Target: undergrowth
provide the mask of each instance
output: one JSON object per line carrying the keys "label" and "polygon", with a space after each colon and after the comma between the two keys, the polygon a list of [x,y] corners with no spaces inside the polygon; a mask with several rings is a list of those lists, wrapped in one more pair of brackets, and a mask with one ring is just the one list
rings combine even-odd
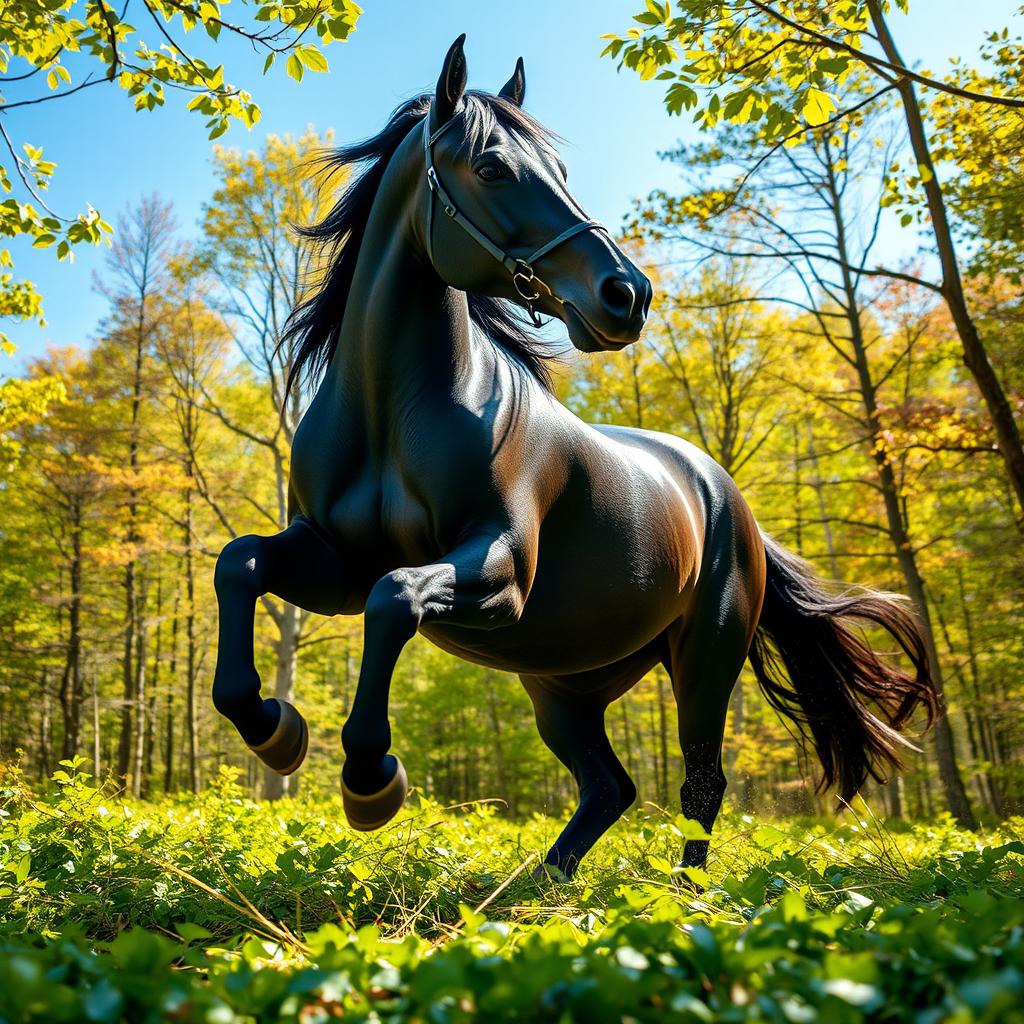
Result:
{"label": "undergrowth", "polygon": [[654,808],[636,810],[600,842],[571,883],[532,876],[562,822],[538,816],[524,823],[505,820],[492,802],[445,809],[421,797],[387,828],[367,836],[347,829],[338,796],[313,793],[271,805],[246,800],[229,769],[201,796],[131,803],[91,785],[78,762],[66,762],[44,795],[27,787],[13,768],[0,775],[0,1021],[154,1021],[263,1022],[378,1021],[783,1022],[912,1021],[922,1024],[1024,1021],[1024,845],[1019,818],[990,833],[962,833],[946,818],[926,824],[853,820],[756,820],[727,813],[718,823],[706,872],[675,869],[685,840],[701,835],[693,823]]}

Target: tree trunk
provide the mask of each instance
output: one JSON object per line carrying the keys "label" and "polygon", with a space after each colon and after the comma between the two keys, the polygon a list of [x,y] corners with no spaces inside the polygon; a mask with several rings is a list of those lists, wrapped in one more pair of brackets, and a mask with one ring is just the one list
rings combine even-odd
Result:
{"label": "tree trunk", "polygon": [[[968,736],[972,749],[972,756],[976,765],[980,762],[984,762],[984,768],[977,768],[982,804],[987,805],[1000,820],[1004,815],[1004,807],[999,785],[993,775],[996,756],[991,746],[984,713],[984,702],[975,676],[968,677],[958,666],[957,672],[963,693],[970,696],[970,703],[975,711],[972,731],[971,717],[967,718]],[[936,613],[949,655],[954,655],[954,646],[940,605],[936,605]]]}
{"label": "tree trunk", "polygon": [[493,749],[498,787],[502,797],[506,800],[510,814],[515,816],[517,812],[515,793],[509,790],[502,738],[501,721],[498,710],[495,692],[495,681],[494,674],[488,671],[485,675],[483,684],[486,688],[490,723],[493,734]]}
{"label": "tree trunk", "polygon": [[192,493],[190,488],[185,489],[185,528],[186,598],[186,665],[187,669],[186,690],[186,733],[188,752],[188,778],[189,788],[192,793],[198,793],[200,788],[199,765],[199,747],[197,721],[197,653],[195,607],[195,586]]}
{"label": "tree trunk", "polygon": [[[934,732],[934,741],[941,781],[950,811],[960,826],[967,829],[976,829],[976,821],[967,796],[957,761],[953,731],[947,712],[944,681],[935,641],[934,631],[923,580],[918,569],[916,555],[899,510],[898,497],[891,465],[879,465],[879,480],[882,487],[887,516],[889,532],[905,582],[907,592],[916,610],[924,641],[934,684],[939,696],[940,708]],[[884,450],[876,455],[876,462],[885,461]]]}
{"label": "tree trunk", "polygon": [[135,797],[141,797],[144,773],[145,747],[147,732],[147,669],[148,621],[146,611],[146,583],[142,578],[137,609],[136,642],[134,661],[135,678],[134,683],[135,712],[136,716],[133,759],[131,777],[131,791]]}
{"label": "tree trunk", "polygon": [[753,785],[749,773],[744,773],[741,777],[737,775],[738,758],[747,742],[746,735],[746,709],[745,694],[742,679],[738,679],[730,698],[730,719],[732,730],[733,742],[725,755],[725,773],[732,792],[735,808],[745,813],[750,811],[753,801]]}
{"label": "tree trunk", "polygon": [[69,630],[65,664],[62,676],[59,694],[63,723],[62,759],[69,759],[77,753],[79,744],[81,700],[81,619],[82,575],[82,510],[80,501],[74,500],[72,508],[71,539],[72,555],[70,570],[71,597],[69,611]]}
{"label": "tree trunk", "polygon": [[[126,781],[130,771],[131,762],[135,675],[134,664],[137,598],[136,593],[136,564],[134,556],[125,568],[125,613],[123,630],[121,675],[122,679],[122,699],[117,764],[117,774]],[[128,544],[134,543],[131,532],[129,532]]]}
{"label": "tree trunk", "polygon": [[94,674],[92,682],[92,717],[93,739],[93,757],[94,777],[98,783],[101,772],[101,728],[100,707],[97,681]]}
{"label": "tree trunk", "polygon": [[657,789],[660,807],[668,808],[669,804],[667,717],[667,696],[665,690],[665,673],[659,668],[656,672],[657,687],[660,766],[657,783]]}
{"label": "tree trunk", "polygon": [[[896,82],[902,105],[914,158],[920,170],[934,237],[942,271],[942,292],[961,341],[964,362],[978,386],[994,426],[1000,453],[1019,506],[1017,518],[1018,528],[1024,528],[1024,446],[1012,408],[993,366],[968,308],[943,195],[936,173],[914,84],[910,79],[901,76]],[[886,58],[892,63],[905,66],[890,32],[879,0],[868,0],[868,6],[878,39]]]}
{"label": "tree trunk", "polygon": [[[143,370],[146,330],[146,310],[148,294],[148,274],[144,271],[139,287],[139,303],[134,336],[134,360],[129,428],[129,450],[128,529],[126,537],[129,558],[125,572],[125,617],[122,666],[123,698],[118,754],[118,774],[127,779],[137,796],[138,780],[135,776],[136,761],[134,747],[142,745],[133,743],[133,714],[138,718],[134,726],[136,737],[143,733],[140,686],[144,686],[144,658],[141,654],[142,640],[140,633],[137,581],[138,547],[139,543],[137,474],[139,465],[139,425],[143,387]],[[148,269],[150,253],[146,249],[143,266]]]}
{"label": "tree trunk", "polygon": [[898,774],[882,787],[883,793],[887,799],[888,807],[888,815],[893,818],[899,819],[904,816],[904,779],[902,775]]}
{"label": "tree trunk", "polygon": [[636,776],[636,770],[634,764],[632,739],[628,706],[627,696],[623,695],[619,701],[621,713],[623,733],[624,749],[627,772],[634,780]]}
{"label": "tree trunk", "polygon": [[158,691],[161,669],[163,624],[162,620],[163,604],[163,582],[162,575],[158,575],[157,582],[156,615],[156,636],[155,640],[152,673],[148,688],[149,693],[145,715],[146,726],[143,737],[143,749],[140,794],[149,795],[154,768],[158,710]]}
{"label": "tree trunk", "polygon": [[813,471],[812,485],[816,495],[820,517],[822,521],[831,575],[833,579],[838,580],[842,578],[838,565],[831,525],[825,500],[823,484],[813,430],[813,425],[808,423],[808,450]]}
{"label": "tree trunk", "polygon": [[51,699],[49,689],[49,668],[44,666],[41,676],[42,710],[40,721],[39,744],[39,755],[37,761],[37,771],[39,781],[43,781],[50,776],[51,750]]}
{"label": "tree trunk", "polygon": [[1010,814],[998,771],[1004,763],[994,724],[981,686],[972,620],[966,598],[962,566],[957,571],[959,605],[964,626],[968,660],[968,671],[978,712],[985,755],[991,764],[987,775],[991,791],[992,807],[1001,820]]}
{"label": "tree trunk", "polygon": [[[300,636],[300,610],[294,605],[283,603],[279,620],[279,630],[275,648],[275,685],[274,694],[278,699],[289,702],[294,702],[294,686],[297,658],[297,649]],[[279,799],[291,792],[295,776],[282,776],[266,768],[264,772],[263,796],[270,801]]]}
{"label": "tree trunk", "polygon": [[174,693],[177,676],[177,664],[180,598],[180,587],[176,585],[173,611],[172,615],[171,648],[169,666],[169,675],[171,682],[166,695],[165,704],[164,769],[163,787],[164,793],[171,793],[175,787],[175,770],[174,765],[175,743],[174,716]]}
{"label": "tree trunk", "polygon": [[907,593],[917,612],[932,677],[940,705],[934,736],[940,776],[950,811],[962,828],[974,829],[976,823],[958,766],[952,729],[946,710],[944,683],[923,579],[920,574],[904,511],[901,507],[896,479],[886,448],[861,320],[860,300],[851,273],[846,237],[846,226],[834,170],[829,163],[827,176],[836,230],[836,243],[846,303],[844,312],[850,329],[850,339],[861,399],[866,418],[867,438],[883,499],[888,534],[904,579]]}
{"label": "tree trunk", "polygon": [[804,553],[802,501],[802,487],[798,423],[793,424],[793,512],[795,524],[794,549],[797,554],[803,557]]}

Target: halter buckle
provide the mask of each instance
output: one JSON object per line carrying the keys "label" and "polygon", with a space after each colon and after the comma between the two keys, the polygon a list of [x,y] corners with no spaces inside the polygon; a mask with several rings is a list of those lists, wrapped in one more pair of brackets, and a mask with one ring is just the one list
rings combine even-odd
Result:
{"label": "halter buckle", "polygon": [[521,298],[530,303],[540,298],[540,292],[535,284],[536,276],[531,266],[523,260],[516,260],[517,270],[513,272],[512,277],[513,285]]}

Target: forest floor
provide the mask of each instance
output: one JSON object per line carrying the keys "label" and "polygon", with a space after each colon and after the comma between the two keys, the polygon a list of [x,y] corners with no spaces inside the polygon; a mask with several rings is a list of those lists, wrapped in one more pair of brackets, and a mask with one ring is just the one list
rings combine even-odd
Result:
{"label": "forest floor", "polygon": [[0,1022],[52,1021],[239,1022],[413,1021],[692,1022],[777,1021],[792,1024],[899,1021],[921,1024],[1024,1021],[1024,819],[975,834],[959,831],[948,821],[884,824],[873,819],[765,820],[726,814],[718,825],[707,872],[684,877],[673,865],[693,824],[653,808],[635,810],[601,841],[570,884],[530,877],[561,824],[550,817],[511,823],[489,803],[444,809],[423,799],[378,833],[363,836],[346,828],[338,797],[312,794],[271,805],[246,800],[228,770],[200,797],[133,803],[96,789],[68,762],[45,793],[27,788],[14,768],[0,773]]}

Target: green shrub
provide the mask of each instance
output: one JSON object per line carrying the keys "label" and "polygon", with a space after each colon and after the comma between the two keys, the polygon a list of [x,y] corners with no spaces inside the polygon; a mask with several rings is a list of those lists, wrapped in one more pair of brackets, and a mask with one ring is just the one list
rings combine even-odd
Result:
{"label": "green shrub", "polygon": [[337,796],[312,793],[270,806],[245,800],[229,769],[199,798],[127,803],[90,785],[77,761],[63,764],[46,796],[32,792],[10,768],[0,781],[0,1021],[281,1021],[569,1021],[804,1022],[905,1021],[958,1024],[1024,1020],[1024,870],[1018,820],[987,836],[959,832],[949,820],[888,829],[874,822],[755,821],[727,814],[718,825],[708,871],[684,874],[673,867],[693,824],[654,809],[636,811],[600,843],[573,883],[536,882],[529,873],[563,823],[538,817],[521,824],[501,818],[492,803],[447,811],[422,798],[383,831],[363,836],[346,828]]}

